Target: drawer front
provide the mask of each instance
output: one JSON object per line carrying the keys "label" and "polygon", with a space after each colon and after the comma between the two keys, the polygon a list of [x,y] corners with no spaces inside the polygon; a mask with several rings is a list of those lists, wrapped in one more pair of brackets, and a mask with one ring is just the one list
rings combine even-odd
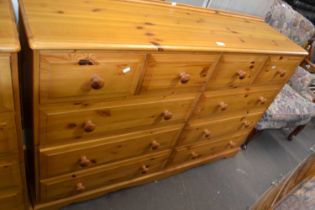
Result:
{"label": "drawer front", "polygon": [[20,210],[25,209],[23,206],[23,202],[21,196],[21,192],[11,191],[12,192],[6,191],[0,193],[0,197],[1,209],[6,210]]}
{"label": "drawer front", "polygon": [[10,65],[11,61],[10,60],[10,56],[8,56],[0,55],[0,112],[12,111],[14,106],[13,105],[12,81],[11,74],[11,70]]}
{"label": "drawer front", "polygon": [[223,55],[215,70],[211,76],[208,86],[208,89],[231,88],[233,88],[251,84],[253,80],[257,74],[264,64],[268,56],[246,54],[242,55],[243,54],[227,54]]}
{"label": "drawer front", "polygon": [[168,91],[181,90],[194,91],[199,90],[200,87],[206,83],[207,77],[210,72],[212,66],[219,56],[215,54],[152,54],[149,58],[143,83],[142,88],[142,92],[151,91],[170,90]]}
{"label": "drawer front", "polygon": [[240,136],[236,137],[231,137],[223,139],[221,139],[215,142],[204,142],[197,144],[189,146],[184,146],[176,148],[174,159],[173,159],[171,164],[174,165],[190,161],[196,160],[203,157],[207,157],[208,156],[217,154],[226,150],[227,150],[238,147],[243,143],[246,137],[247,136]]}
{"label": "drawer front", "polygon": [[41,54],[40,61],[40,102],[45,103],[55,101],[78,100],[83,99],[98,98],[102,99],[133,94],[136,88],[140,74],[142,70],[145,56],[144,54],[130,53],[108,53],[96,52],[90,53],[86,52],[76,53],[61,53],[45,52]]}
{"label": "drawer front", "polygon": [[41,200],[42,202],[55,200],[76,195],[80,193],[95,189],[101,187],[105,187],[117,183],[129,180],[155,172],[160,170],[164,167],[165,163],[169,156],[170,152],[167,151],[132,159],[113,164],[100,167],[96,169],[87,170],[80,172],[62,176],[57,178],[41,180]]}
{"label": "drawer front", "polygon": [[21,186],[20,173],[19,167],[17,161],[12,159],[18,159],[16,158],[10,158],[10,160],[1,160],[0,163],[0,190],[9,189],[7,188],[15,187],[19,187]]}
{"label": "drawer front", "polygon": [[270,56],[266,64],[257,77],[254,82],[256,84],[283,84],[287,82],[295,71],[297,67],[301,62],[303,58],[304,57],[290,56]]}
{"label": "drawer front", "polygon": [[191,106],[193,97],[189,97],[178,99],[171,99],[154,101],[145,101],[141,103],[130,104],[121,102],[120,105],[110,106],[106,106],[69,112],[66,111],[42,112],[41,121],[41,144],[63,143],[76,142],[83,140],[94,138],[100,138],[108,135],[125,133],[140,129],[151,128],[183,122]]}
{"label": "drawer front", "polygon": [[5,113],[7,114],[0,114],[0,156],[4,156],[9,154],[11,153],[15,153],[18,151],[17,146],[17,139],[16,134],[15,125],[13,117],[13,114],[9,114]]}
{"label": "drawer front", "polygon": [[77,145],[71,144],[66,146],[43,149],[40,150],[40,174],[41,178],[45,178],[59,175],[97,166],[102,164],[146,154],[171,148],[174,144],[177,136],[182,125],[178,125],[160,129],[150,130],[146,130],[132,134],[122,135],[115,137],[111,137],[95,141],[90,141],[86,143],[82,143]]}
{"label": "drawer front", "polygon": [[222,116],[234,113],[237,114],[245,114],[249,112],[256,111],[264,111],[269,105],[273,100],[280,88],[266,87],[253,87],[251,88],[242,88],[230,90],[216,91],[211,91],[205,92],[196,109],[195,110],[193,118],[195,119],[200,118],[206,118]]}
{"label": "drawer front", "polygon": [[241,134],[245,135],[249,133],[255,126],[257,122],[261,117],[263,113],[254,113],[252,114],[244,115],[233,117],[225,118],[214,120],[195,120],[189,123],[182,136],[181,143],[182,145],[186,144],[190,144],[203,141],[208,142],[215,141],[219,138],[236,134],[242,135]]}

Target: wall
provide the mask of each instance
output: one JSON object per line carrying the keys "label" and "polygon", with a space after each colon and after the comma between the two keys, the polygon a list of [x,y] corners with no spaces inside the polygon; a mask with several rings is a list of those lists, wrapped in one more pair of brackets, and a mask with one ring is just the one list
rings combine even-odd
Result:
{"label": "wall", "polygon": [[267,12],[274,1],[275,0],[168,0],[170,1],[174,1],[179,3],[192,4],[190,5],[200,6],[217,9],[229,11],[235,11],[233,12],[243,13],[256,16],[264,17]]}

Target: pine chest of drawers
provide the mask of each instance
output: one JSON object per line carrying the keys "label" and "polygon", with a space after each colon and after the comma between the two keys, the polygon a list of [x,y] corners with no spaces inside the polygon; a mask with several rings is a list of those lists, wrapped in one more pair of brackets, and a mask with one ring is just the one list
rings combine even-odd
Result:
{"label": "pine chest of drawers", "polygon": [[28,46],[24,54],[25,65],[23,78],[25,94],[24,104],[28,129],[32,131],[27,140],[32,142],[30,151],[33,168],[33,187],[35,209],[53,209],[120,189],[166,177],[198,165],[211,161],[235,155],[258,120],[307,53],[301,48],[257,18],[210,10],[199,9],[188,6],[138,0],[74,1],[22,0],[21,8],[24,36]]}
{"label": "pine chest of drawers", "polygon": [[19,87],[18,64],[18,51],[20,50],[20,46],[14,17],[12,8],[11,1],[7,0],[0,0],[0,209],[7,210],[24,210],[28,209],[28,202],[26,194],[25,171],[24,164],[23,145],[21,125],[21,116],[20,110]]}

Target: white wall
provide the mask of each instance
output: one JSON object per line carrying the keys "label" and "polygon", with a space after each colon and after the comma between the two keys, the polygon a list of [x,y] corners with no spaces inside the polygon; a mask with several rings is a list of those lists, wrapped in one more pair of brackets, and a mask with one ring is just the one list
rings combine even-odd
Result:
{"label": "white wall", "polygon": [[209,3],[209,8],[221,9],[222,10],[233,11],[241,13],[244,13],[257,16],[264,17],[266,13],[267,13],[274,1],[275,0],[210,0]]}
{"label": "white wall", "polygon": [[256,16],[264,17],[274,1],[275,0],[170,0],[168,1],[172,1],[180,3],[191,4],[191,5],[200,6],[217,9],[229,11],[235,11],[233,12],[243,13]]}
{"label": "white wall", "polygon": [[17,19],[18,19],[18,0],[12,0],[13,5],[14,9]]}

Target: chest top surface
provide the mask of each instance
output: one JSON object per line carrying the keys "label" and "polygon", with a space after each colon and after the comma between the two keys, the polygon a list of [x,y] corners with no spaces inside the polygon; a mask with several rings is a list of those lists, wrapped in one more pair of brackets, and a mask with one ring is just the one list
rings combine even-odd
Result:
{"label": "chest top surface", "polygon": [[0,0],[0,52],[14,52],[19,51],[20,48],[16,26],[15,19],[12,8],[11,1],[9,0]]}
{"label": "chest top surface", "polygon": [[95,49],[118,50],[141,50],[164,51],[205,51],[273,53],[306,55],[306,51],[259,19],[257,18],[224,12],[181,5],[173,5],[156,1],[134,0],[56,0],[52,1],[42,0],[21,0],[21,7],[22,15],[31,48],[36,49]]}

